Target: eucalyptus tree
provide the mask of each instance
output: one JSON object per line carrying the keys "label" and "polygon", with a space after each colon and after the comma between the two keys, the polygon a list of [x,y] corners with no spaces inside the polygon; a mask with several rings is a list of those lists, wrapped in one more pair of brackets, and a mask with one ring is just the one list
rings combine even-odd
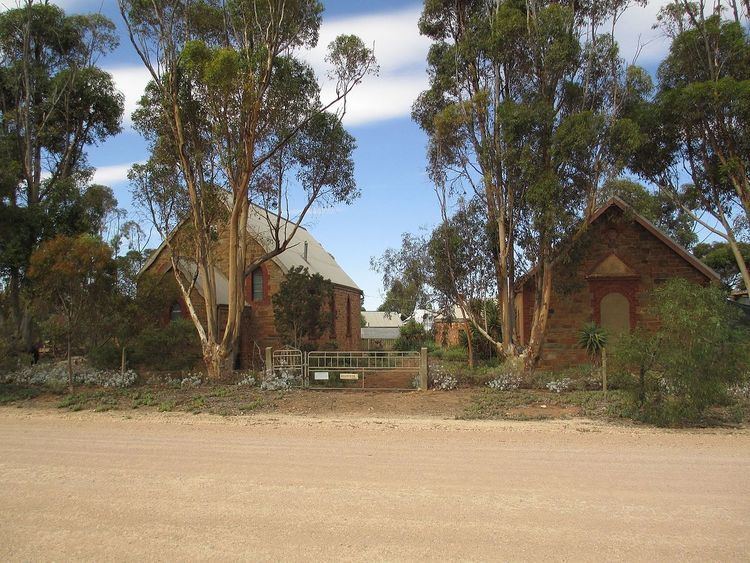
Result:
{"label": "eucalyptus tree", "polygon": [[742,235],[747,232],[750,215],[750,34],[739,18],[737,5],[717,2],[709,9],[704,2],[689,2],[678,0],[662,9],[659,18],[661,27],[672,40],[669,53],[659,67],[657,89],[647,82],[643,97],[633,101],[630,111],[641,127],[643,141],[633,158],[630,168],[657,186],[683,208],[699,224],[729,245],[746,288],[750,286],[750,272],[740,246]]}
{"label": "eucalyptus tree", "polygon": [[431,305],[434,298],[430,284],[430,280],[433,270],[428,249],[428,237],[424,234],[403,233],[400,248],[387,248],[379,258],[372,257],[370,264],[372,270],[378,272],[382,277],[383,287],[387,290],[384,301],[378,310],[386,312],[398,312],[403,318],[412,316],[417,308],[425,308]]}
{"label": "eucalyptus tree", "polygon": [[50,3],[27,0],[20,7],[0,13],[0,154],[2,173],[0,195],[3,235],[0,244],[0,274],[11,304],[10,309],[16,328],[28,340],[29,308],[22,298],[21,287],[25,284],[30,255],[39,242],[59,234],[96,233],[102,218],[94,213],[105,208],[112,191],[90,186],[91,170],[87,165],[85,149],[119,132],[124,98],[116,90],[111,76],[97,66],[98,59],[115,48],[118,42],[113,22],[99,14],[67,16],[62,9]]}
{"label": "eucalyptus tree", "polygon": [[[448,207],[458,191],[471,191],[484,202],[495,249],[495,274],[503,328],[501,342],[494,342],[501,355],[513,354],[513,287],[520,268],[519,261],[536,269],[536,295],[528,366],[535,364],[545,335],[552,283],[552,264],[561,241],[595,209],[596,195],[603,182],[620,171],[627,148],[633,141],[634,129],[620,114],[629,87],[638,85],[639,70],[626,68],[613,38],[614,25],[628,5],[628,1],[596,2],[526,0],[426,0],[420,24],[421,32],[435,40],[427,57],[431,84],[414,105],[413,116],[429,136],[429,172],[436,185],[445,221],[449,216]],[[479,319],[471,315],[472,323],[479,329]]]}
{"label": "eucalyptus tree", "polygon": [[[131,171],[138,199],[145,204],[166,242],[175,277],[201,341],[205,363],[211,376],[218,376],[236,351],[243,308],[245,278],[254,268],[286,250],[308,211],[314,206],[348,203],[358,196],[351,157],[355,142],[341,125],[347,96],[367,74],[377,71],[373,53],[356,36],[341,35],[329,45],[327,60],[334,93],[331,99],[321,103],[320,87],[312,68],[301,59],[301,52],[317,45],[323,5],[315,0],[148,0],[118,0],[133,45],[152,78],[134,122],[151,144],[151,160]],[[259,256],[249,256],[247,223],[250,213],[260,213],[272,234]],[[219,262],[226,265],[228,281],[228,319],[224,328],[219,327],[216,305],[215,270]],[[197,279],[201,280],[206,319],[198,315],[191,291]],[[180,260],[186,249],[197,276],[182,277]],[[180,242],[169,233],[179,224],[186,226]],[[217,234],[228,241],[224,255],[217,249]],[[300,210],[286,223],[290,205]]]}

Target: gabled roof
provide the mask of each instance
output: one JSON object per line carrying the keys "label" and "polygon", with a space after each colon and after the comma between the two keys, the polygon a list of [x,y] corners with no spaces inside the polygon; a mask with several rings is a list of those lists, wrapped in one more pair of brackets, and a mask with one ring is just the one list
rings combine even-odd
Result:
{"label": "gabled roof", "polygon": [[[718,282],[722,279],[714,270],[707,266],[674,240],[662,230],[647,219],[638,213],[629,205],[619,197],[614,196],[596,210],[593,214],[588,222],[589,225],[594,223],[612,207],[616,207],[630,216],[641,226],[682,258],[712,281]],[[517,281],[514,290],[519,291],[524,284],[532,277],[533,277],[538,269],[538,264]]]}
{"label": "gabled roof", "polygon": [[[286,250],[270,260],[276,263],[285,274],[292,268],[298,266],[306,267],[311,274],[317,273],[335,284],[361,291],[356,284],[337,263],[335,259],[304,227],[300,226],[294,234]],[[255,239],[267,252],[274,248],[273,231],[277,218],[274,213],[252,204],[249,211],[247,228],[248,234]],[[282,217],[279,222],[279,237],[283,240],[294,231],[294,223]],[[139,273],[146,271],[153,263],[166,246],[166,241],[163,241],[144,264]]]}
{"label": "gabled roof", "polygon": [[[286,274],[291,268],[299,266],[306,267],[312,274],[317,273],[335,284],[362,291],[338,264],[335,259],[305,228],[300,226],[295,233],[288,247],[284,252],[272,259]],[[276,215],[258,206],[251,205],[248,217],[248,233],[269,252],[274,246],[273,233],[271,225],[275,225]],[[294,231],[294,223],[281,217],[279,237],[283,239]]]}
{"label": "gabled roof", "polygon": [[383,328],[387,327],[392,328],[398,328],[406,324],[401,319],[400,313],[394,312],[370,311],[362,311],[362,316],[365,322],[365,326],[368,328]]}

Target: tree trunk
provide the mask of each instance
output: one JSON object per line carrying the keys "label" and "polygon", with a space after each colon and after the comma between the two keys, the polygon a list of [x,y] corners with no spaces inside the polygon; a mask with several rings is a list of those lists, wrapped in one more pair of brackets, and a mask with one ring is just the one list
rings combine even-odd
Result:
{"label": "tree trunk", "polygon": [[529,353],[526,359],[526,369],[532,371],[536,366],[540,358],[544,339],[546,332],[552,289],[552,263],[546,260],[541,265],[541,270],[538,277],[537,298],[536,300],[529,344]]}
{"label": "tree trunk", "polygon": [[471,326],[468,321],[464,321],[464,325],[467,338],[468,360],[468,367],[474,369],[475,365],[472,341]]}
{"label": "tree trunk", "polygon": [[732,231],[728,228],[727,233],[727,239],[731,250],[737,263],[743,281],[745,286],[745,289],[750,291],[750,274],[746,263],[742,255],[737,242]]}
{"label": "tree trunk", "polygon": [[121,371],[121,375],[125,375],[124,374],[126,370],[126,347],[123,345],[121,348],[121,365],[120,369]]}
{"label": "tree trunk", "polygon": [[602,377],[603,393],[606,401],[608,389],[607,382],[607,359],[606,348],[602,348],[601,354],[602,366],[601,364],[602,373]]}
{"label": "tree trunk", "polygon": [[220,344],[205,343],[203,346],[203,356],[207,371],[208,378],[212,380],[218,380],[223,376],[227,368],[227,362],[228,356],[222,348]]}

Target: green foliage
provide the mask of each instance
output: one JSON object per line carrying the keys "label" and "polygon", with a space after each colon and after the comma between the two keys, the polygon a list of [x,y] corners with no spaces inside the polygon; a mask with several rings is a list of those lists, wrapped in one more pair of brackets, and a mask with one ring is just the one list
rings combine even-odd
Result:
{"label": "green foliage", "polygon": [[425,345],[428,336],[423,326],[412,319],[400,327],[399,337],[394,344],[394,349],[400,351],[414,351],[418,350]]}
{"label": "green foliage", "polygon": [[[740,235],[750,216],[750,66],[750,37],[747,26],[738,21],[727,21],[717,12],[707,17],[697,14],[697,4],[687,2],[670,4],[660,11],[660,25],[672,40],[669,53],[658,69],[658,87],[652,95],[650,84],[644,84],[643,91],[628,101],[629,113],[640,128],[640,143],[630,159],[630,168],[641,176],[666,190],[672,197],[715,225],[728,238],[742,239]],[[746,264],[747,260],[735,256],[735,260]],[[689,176],[689,183],[684,181],[685,171]]]}
{"label": "green foliage", "polygon": [[141,368],[162,371],[176,371],[192,369],[200,362],[202,355],[199,341],[191,321],[185,320],[179,320],[168,323],[164,326],[149,326],[137,335],[132,345],[130,356],[132,364]]}
{"label": "green foliage", "polygon": [[116,212],[116,202],[109,187],[91,185],[92,171],[86,160],[86,149],[119,132],[124,98],[116,89],[112,77],[94,64],[100,56],[113,50],[118,43],[114,24],[100,14],[67,16],[59,7],[47,2],[29,1],[0,13],[0,168],[0,287],[8,297],[0,314],[12,321],[10,328],[15,339],[27,349],[37,337],[33,332],[36,323],[27,296],[33,294],[33,281],[27,275],[31,255],[42,243],[59,235],[74,236],[84,233],[101,236],[106,230],[108,218]]}
{"label": "green foliage", "polygon": [[468,357],[468,353],[466,348],[462,346],[458,346],[445,349],[443,349],[440,355],[444,360],[449,361],[462,362],[466,362]]}
{"label": "green foliage", "polygon": [[637,212],[663,230],[684,247],[690,249],[697,240],[697,236],[694,231],[694,221],[673,199],[659,191],[653,193],[649,191],[641,184],[625,178],[608,180],[603,186],[599,198],[599,202],[604,203],[610,198],[616,196],[623,200]]}
{"label": "green foliage", "polygon": [[607,335],[605,330],[594,323],[587,323],[579,333],[579,338],[578,343],[581,348],[585,349],[590,356],[594,357],[598,356],[607,345]]}
{"label": "green foliage", "polygon": [[47,328],[54,334],[62,335],[67,344],[69,355],[71,345],[85,346],[91,338],[95,338],[102,323],[107,301],[112,297],[115,281],[115,265],[109,246],[97,239],[86,234],[75,237],[59,236],[42,244],[30,258],[29,276],[34,284],[34,294],[37,311],[48,318]]}
{"label": "green foliage", "polygon": [[680,279],[673,279],[656,289],[651,300],[651,312],[659,322],[659,328],[652,332],[641,330],[625,336],[614,346],[612,357],[615,368],[630,373],[637,384],[633,386],[641,418],[659,424],[677,424],[696,421],[702,418],[709,407],[726,399],[728,387],[739,382],[750,367],[750,350],[747,345],[750,332],[739,323],[739,312],[728,304],[725,293],[714,287],[701,287]]}
{"label": "green foliage", "polygon": [[[318,273],[311,275],[307,268],[299,266],[290,269],[276,294],[273,297],[274,322],[278,333],[285,339],[286,343],[298,348],[304,343],[309,344],[318,339],[331,325],[331,315],[330,304],[333,297],[333,285],[331,281],[324,278]],[[352,305],[358,307],[358,303]]]}
{"label": "green foliage", "polygon": [[[433,40],[428,56],[429,88],[420,95],[412,109],[412,117],[428,135],[428,172],[438,191],[444,224],[439,235],[440,264],[449,275],[441,277],[454,296],[463,295],[467,300],[485,298],[495,292],[504,311],[512,318],[512,284],[521,274],[521,265],[539,266],[540,279],[550,279],[545,275],[563,240],[574,234],[582,217],[591,212],[604,179],[622,171],[629,153],[639,141],[639,130],[622,112],[629,76],[612,34],[599,33],[604,21],[617,20],[627,2],[621,1],[595,3],[502,0],[497,2],[452,2],[445,0],[425,0],[419,24],[421,33]],[[470,230],[460,230],[451,212],[456,203],[460,214],[475,204],[482,221],[467,221]],[[510,346],[511,331],[505,331],[503,344]],[[477,194],[477,201],[460,201],[468,194]],[[532,342],[538,347],[541,340],[535,336]]]}
{"label": "green foliage", "polygon": [[402,236],[401,247],[398,249],[388,248],[380,258],[371,258],[371,269],[378,272],[382,275],[383,285],[386,289],[386,299],[377,310],[381,311],[394,311],[405,317],[411,316],[417,308],[422,308],[427,305],[429,298],[429,281],[432,268],[427,253],[427,242],[424,237],[405,233]]}
{"label": "green foliage", "polygon": [[[717,272],[721,277],[722,281],[728,289],[739,289],[743,285],[742,280],[736,259],[730,248],[728,243],[716,241],[709,243],[701,243],[695,246],[693,253],[707,265]],[[738,247],[746,263],[750,263],[750,243],[743,242],[739,242]]]}

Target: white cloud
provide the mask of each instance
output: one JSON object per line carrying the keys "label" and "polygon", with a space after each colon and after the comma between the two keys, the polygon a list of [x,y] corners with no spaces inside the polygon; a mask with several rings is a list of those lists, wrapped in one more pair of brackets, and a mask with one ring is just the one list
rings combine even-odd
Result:
{"label": "white cloud", "polygon": [[[312,50],[302,53],[301,57],[312,66],[322,84],[322,100],[324,104],[334,98],[334,85],[327,78],[328,65],[325,61],[328,44],[341,34],[356,34],[369,46],[373,46],[380,69],[379,76],[369,76],[355,88],[347,101],[346,125],[355,125],[408,116],[413,102],[422,90],[427,87],[426,58],[430,40],[419,35],[417,24],[420,12],[419,7],[359,16],[323,19],[318,46]],[[124,123],[126,127],[132,126],[131,116],[151,77],[143,65],[135,64],[107,68],[114,78],[116,86],[125,96]]]}
{"label": "white cloud", "polygon": [[129,65],[108,68],[104,69],[112,75],[117,89],[124,94],[125,98],[123,120],[126,127],[132,126],[131,114],[137,108],[137,104],[142,96],[146,86],[151,79],[151,75],[143,65]]}
{"label": "white cloud", "polygon": [[349,126],[408,116],[412,105],[419,93],[427,87],[426,58],[430,43],[428,38],[420,36],[417,25],[421,8],[417,6],[388,12],[376,12],[364,15],[324,19],[321,27],[319,42],[315,49],[303,54],[303,58],[311,65],[323,84],[322,100],[325,104],[333,98],[333,86],[326,76],[329,67],[325,61],[328,45],[340,34],[354,34],[360,37],[366,45],[373,47],[380,71],[378,76],[368,76],[354,89],[347,102],[347,114],[344,121]]}
{"label": "white cloud", "polygon": [[127,174],[129,170],[134,163],[130,161],[129,163],[103,166],[96,168],[93,178],[93,183],[111,186],[127,181]]}

